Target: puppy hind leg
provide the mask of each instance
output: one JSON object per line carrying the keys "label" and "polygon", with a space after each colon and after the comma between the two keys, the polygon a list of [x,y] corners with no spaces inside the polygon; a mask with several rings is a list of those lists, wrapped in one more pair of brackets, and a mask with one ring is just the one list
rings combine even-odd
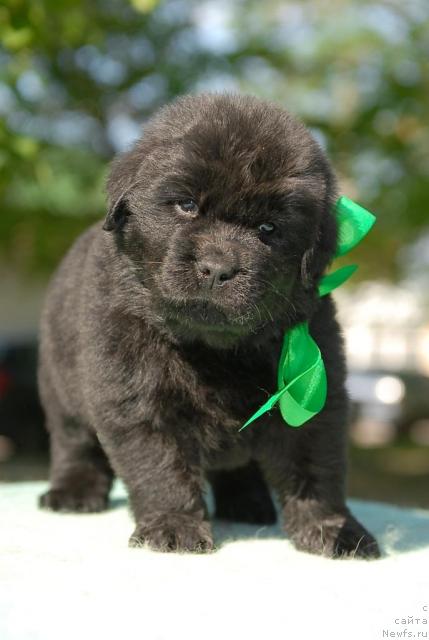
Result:
{"label": "puppy hind leg", "polygon": [[112,482],[113,474],[107,458],[96,437],[87,427],[74,418],[57,413],[48,417],[48,425],[50,433],[51,462],[50,477],[50,489],[39,498],[39,507],[53,511],[86,513],[104,511],[108,505],[108,497]]}
{"label": "puppy hind leg", "polygon": [[216,508],[215,517],[220,519],[246,523],[271,525],[277,522],[277,514],[268,488],[258,465],[254,460],[247,465],[230,471],[222,471],[212,472],[209,477],[213,490]]}

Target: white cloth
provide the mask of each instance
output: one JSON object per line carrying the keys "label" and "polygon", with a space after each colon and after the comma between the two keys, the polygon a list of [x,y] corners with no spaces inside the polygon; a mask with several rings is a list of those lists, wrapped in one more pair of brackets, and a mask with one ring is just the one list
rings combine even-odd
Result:
{"label": "white cloth", "polygon": [[39,511],[36,505],[37,497],[45,488],[45,483],[21,483],[0,486],[0,640],[7,640],[186,640],[310,640],[323,638],[368,640],[403,636],[382,635],[403,632],[428,632],[429,627],[420,620],[429,617],[429,512],[351,500],[350,505],[357,517],[380,541],[385,556],[379,561],[335,561],[297,552],[282,535],[279,527],[262,527],[214,522],[215,541],[219,550],[207,555],[162,554],[143,549],[128,549],[127,542],[134,526],[127,509],[124,490],[120,483],[115,484],[111,509],[103,514],[67,515]]}

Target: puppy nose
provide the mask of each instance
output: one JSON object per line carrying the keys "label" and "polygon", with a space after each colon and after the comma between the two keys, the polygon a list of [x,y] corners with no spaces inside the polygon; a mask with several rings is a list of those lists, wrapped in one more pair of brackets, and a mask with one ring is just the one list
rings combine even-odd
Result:
{"label": "puppy nose", "polygon": [[203,289],[212,289],[217,286],[222,286],[227,281],[233,278],[238,270],[234,262],[221,259],[205,259],[198,262],[198,269],[202,277],[201,285]]}

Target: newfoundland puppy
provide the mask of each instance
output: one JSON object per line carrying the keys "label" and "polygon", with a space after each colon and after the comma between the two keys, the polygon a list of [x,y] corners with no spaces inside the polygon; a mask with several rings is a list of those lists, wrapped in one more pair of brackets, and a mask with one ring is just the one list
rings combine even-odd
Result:
{"label": "newfoundland puppy", "polygon": [[[184,97],[160,110],[145,127],[143,138],[114,161],[108,181],[109,207],[104,224],[98,222],[75,242],[51,282],[41,324],[39,384],[51,441],[51,488],[40,498],[40,506],[56,511],[94,512],[106,509],[114,473],[125,482],[136,524],[129,544],[165,551],[210,551],[214,545],[204,497],[207,480],[213,488],[217,517],[251,523],[273,523],[277,516],[270,494],[272,488],[280,501],[285,530],[297,549],[333,557],[344,556],[378,557],[377,542],[346,508],[345,495],[348,400],[344,386],[345,368],[342,344],[333,301],[317,294],[318,282],[336,251],[337,230],[332,208],[337,196],[335,178],[326,157],[305,127],[280,107],[245,95],[204,95]],[[239,429],[276,388],[276,370],[285,331],[306,320],[323,356],[329,381],[325,409],[301,428],[290,428],[275,409],[239,433]]]}

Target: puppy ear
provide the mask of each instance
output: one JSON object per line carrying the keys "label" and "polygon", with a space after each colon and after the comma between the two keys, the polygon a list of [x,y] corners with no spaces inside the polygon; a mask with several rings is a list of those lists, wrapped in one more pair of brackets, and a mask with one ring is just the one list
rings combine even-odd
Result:
{"label": "puppy ear", "polygon": [[115,157],[111,165],[110,172],[107,181],[107,190],[110,206],[103,227],[104,230],[109,231],[117,230],[123,227],[130,212],[127,199],[131,190],[135,185],[137,181],[137,173],[142,160],[142,155],[138,146],[129,151],[122,153]]}
{"label": "puppy ear", "polygon": [[324,214],[320,224],[317,236],[313,246],[304,253],[301,264],[301,278],[304,289],[308,290],[314,288],[327,267],[333,258],[336,250],[337,240],[337,225],[336,220],[332,212],[329,210]]}
{"label": "puppy ear", "polygon": [[107,214],[102,228],[106,231],[117,231],[123,227],[129,214],[130,214],[127,203],[125,194],[122,194],[116,201],[109,209]]}

